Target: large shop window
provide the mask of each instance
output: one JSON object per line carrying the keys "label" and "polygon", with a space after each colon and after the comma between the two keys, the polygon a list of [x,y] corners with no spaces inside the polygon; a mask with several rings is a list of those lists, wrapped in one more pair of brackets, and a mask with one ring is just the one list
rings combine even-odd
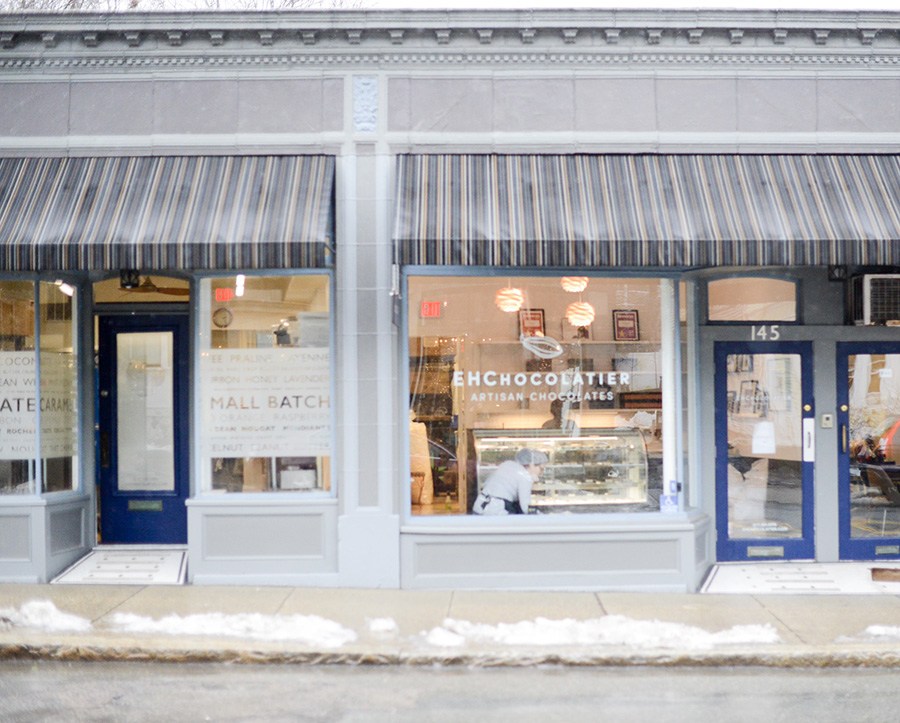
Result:
{"label": "large shop window", "polygon": [[412,514],[502,515],[659,510],[662,476],[661,280],[655,279],[624,279],[550,276],[530,277],[412,276],[408,278],[410,481]]}
{"label": "large shop window", "polygon": [[0,281],[0,494],[31,494],[71,490],[77,486],[78,410],[75,334],[75,289],[62,282]]}
{"label": "large shop window", "polygon": [[257,492],[329,490],[332,431],[330,277],[321,273],[277,276],[234,276],[201,281],[201,340],[200,367],[201,439],[203,466],[203,489],[216,492]]}

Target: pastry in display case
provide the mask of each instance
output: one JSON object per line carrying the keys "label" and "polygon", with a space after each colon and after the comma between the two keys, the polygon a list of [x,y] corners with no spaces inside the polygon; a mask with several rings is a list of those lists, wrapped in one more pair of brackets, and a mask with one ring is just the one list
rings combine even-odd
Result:
{"label": "pastry in display case", "polygon": [[575,437],[562,430],[500,430],[494,429],[474,430],[477,481],[479,489],[489,474],[504,461],[514,458],[518,450],[527,447],[543,451],[548,457],[541,480],[533,484],[529,512],[591,511],[591,507],[622,504],[640,504],[648,502],[648,455],[643,435],[640,430],[628,428],[582,429]]}

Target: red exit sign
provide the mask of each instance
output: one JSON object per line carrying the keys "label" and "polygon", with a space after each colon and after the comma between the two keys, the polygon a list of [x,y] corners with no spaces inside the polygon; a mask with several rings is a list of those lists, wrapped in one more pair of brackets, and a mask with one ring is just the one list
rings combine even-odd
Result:
{"label": "red exit sign", "polygon": [[229,288],[215,288],[215,300],[220,303],[225,302],[231,301],[234,297],[234,293],[233,289]]}
{"label": "red exit sign", "polygon": [[420,318],[441,318],[442,302],[438,301],[422,301],[420,308]]}

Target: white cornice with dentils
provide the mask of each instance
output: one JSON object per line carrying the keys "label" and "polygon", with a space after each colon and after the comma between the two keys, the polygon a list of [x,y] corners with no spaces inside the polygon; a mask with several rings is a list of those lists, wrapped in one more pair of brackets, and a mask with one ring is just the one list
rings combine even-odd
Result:
{"label": "white cornice with dentils", "polygon": [[456,67],[500,66],[593,68],[640,67],[771,68],[894,71],[900,66],[900,12],[851,12],[684,10],[509,10],[457,11],[330,11],[0,15],[0,70],[95,71],[319,67],[324,68],[445,66]]}

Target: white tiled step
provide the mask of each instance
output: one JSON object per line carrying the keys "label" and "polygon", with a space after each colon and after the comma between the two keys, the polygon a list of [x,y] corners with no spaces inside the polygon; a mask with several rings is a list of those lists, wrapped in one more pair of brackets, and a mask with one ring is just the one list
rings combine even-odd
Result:
{"label": "white tiled step", "polygon": [[900,581],[889,581],[884,579],[885,575],[877,575],[882,579],[876,580],[872,570],[896,569],[900,572],[900,562],[830,563],[725,563],[714,566],[701,590],[702,593],[765,594],[789,593],[798,594],[900,594]]}
{"label": "white tiled step", "polygon": [[51,582],[58,584],[111,584],[176,585],[184,583],[186,574],[186,551],[182,549],[170,549],[114,550],[98,548],[80,560],[58,577]]}

